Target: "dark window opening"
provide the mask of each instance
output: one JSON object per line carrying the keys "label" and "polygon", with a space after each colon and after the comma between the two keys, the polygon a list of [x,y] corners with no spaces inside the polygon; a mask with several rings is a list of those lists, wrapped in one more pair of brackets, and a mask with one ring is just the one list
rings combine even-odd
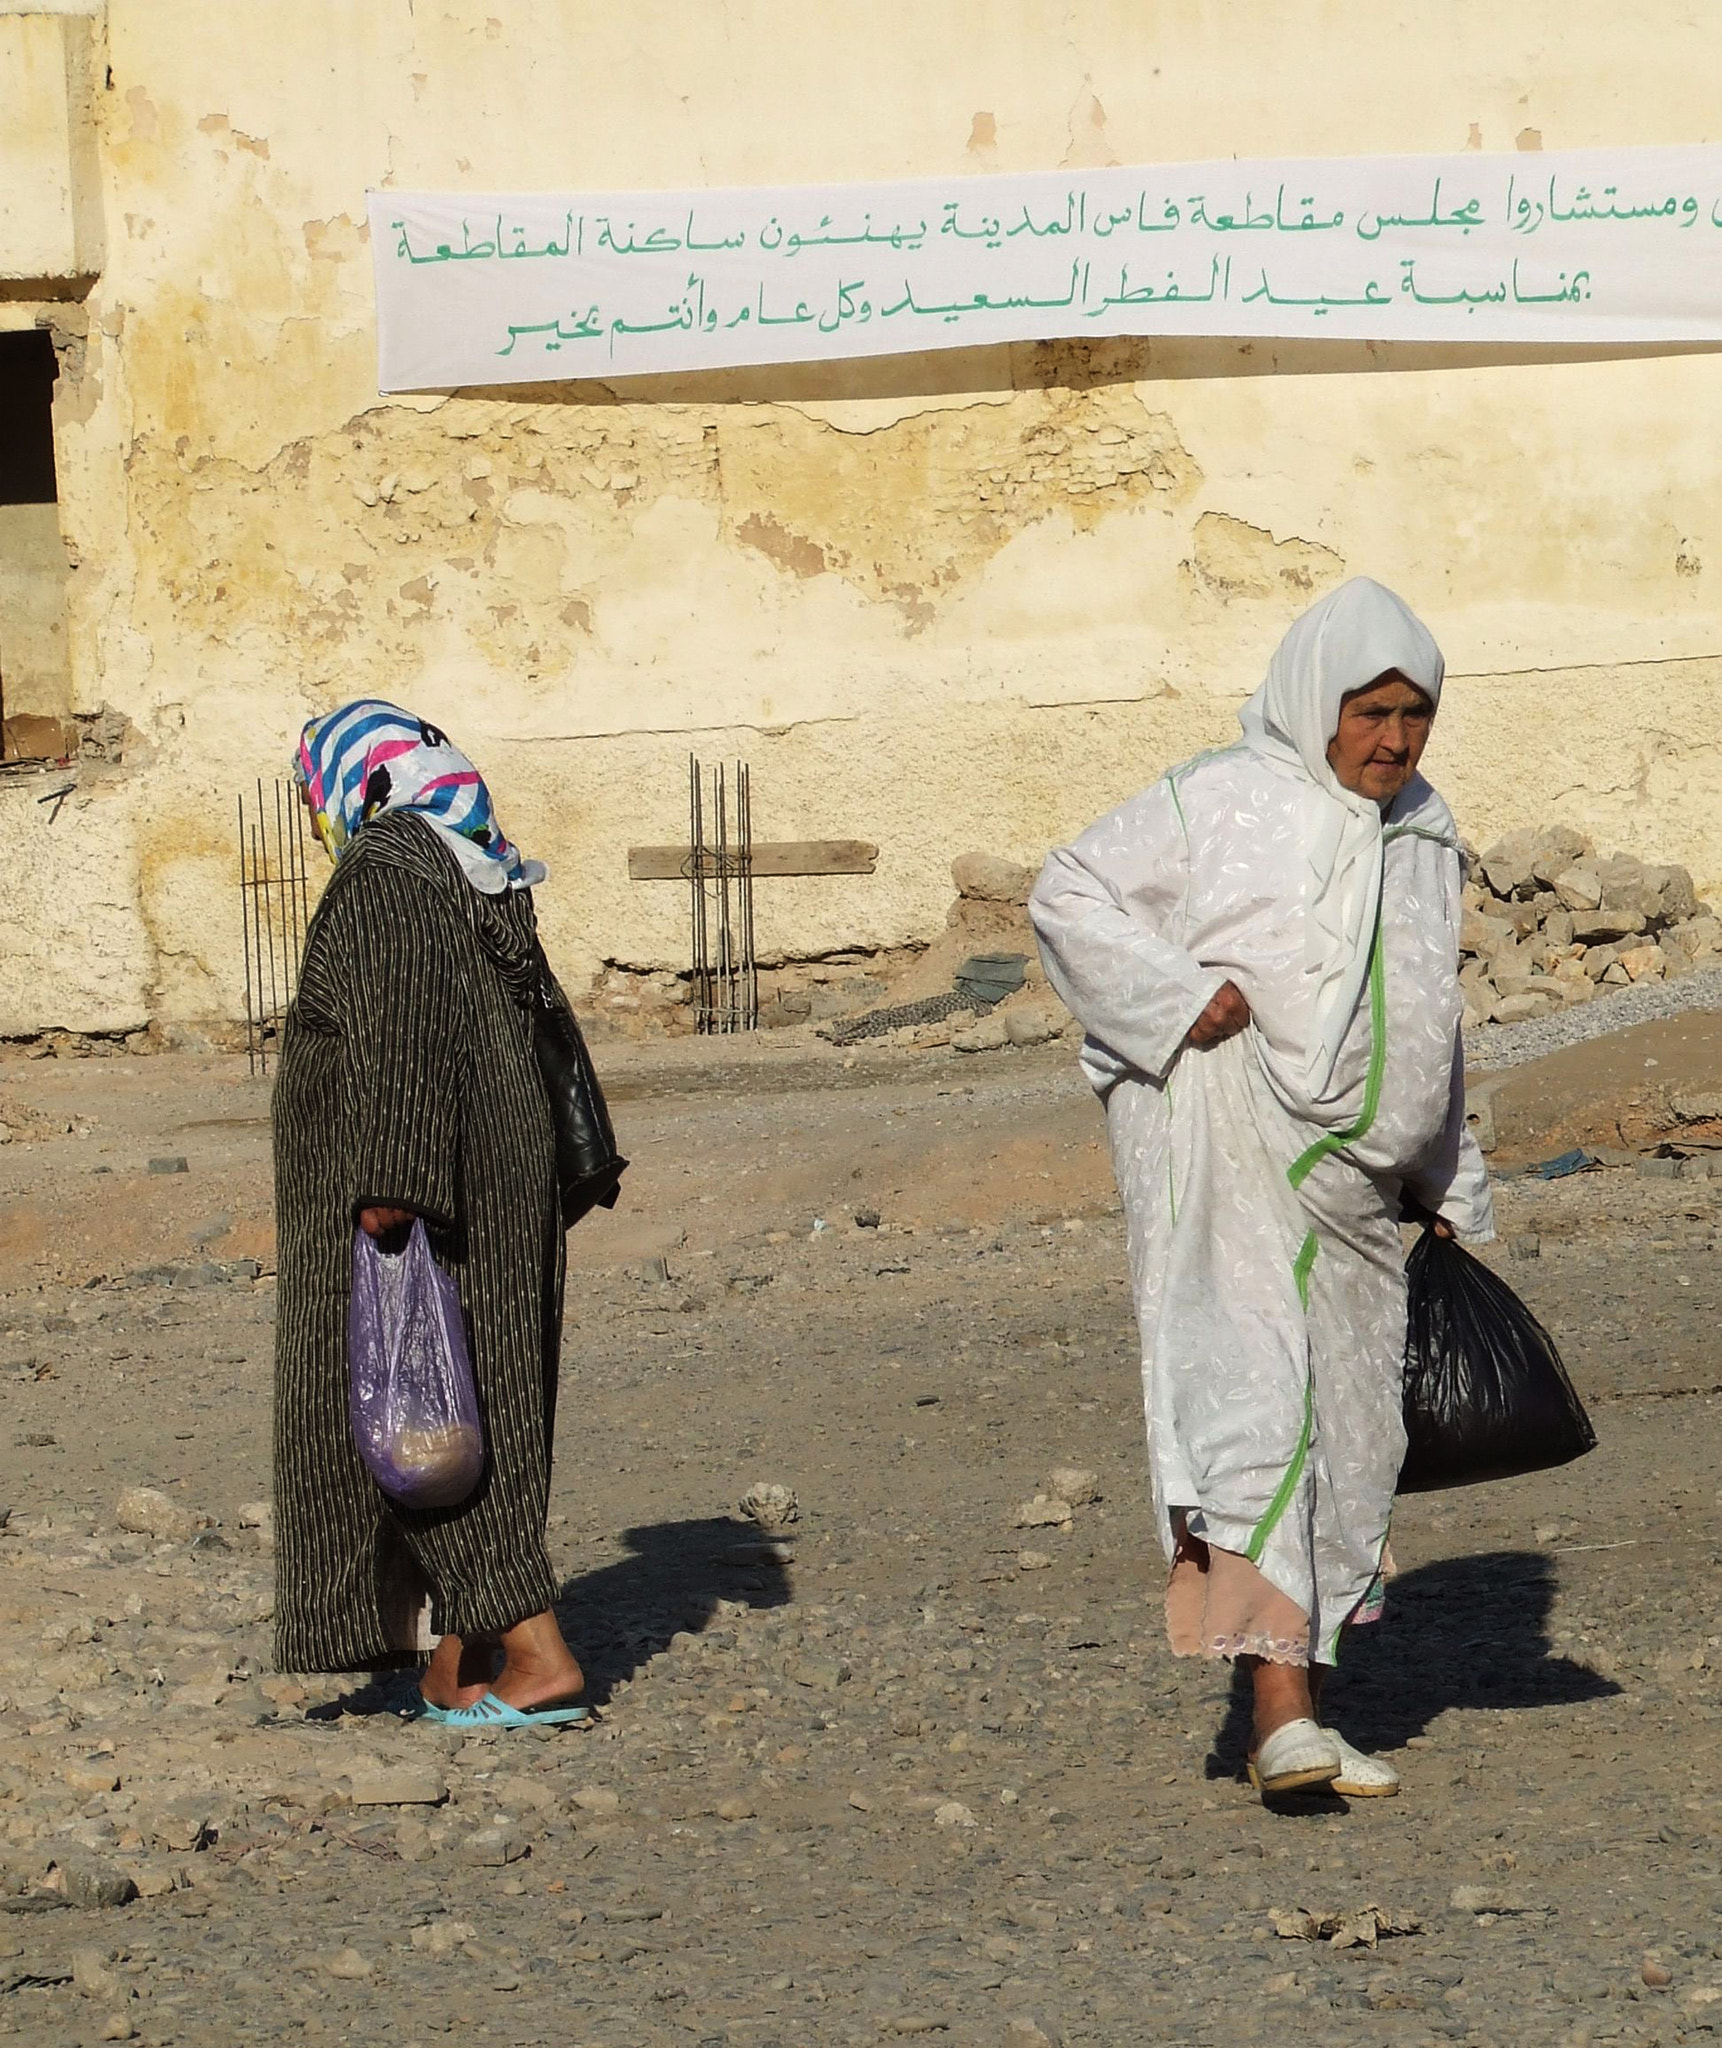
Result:
{"label": "dark window opening", "polygon": [[57,502],[51,398],[58,368],[50,335],[41,330],[0,334],[0,505],[42,504]]}

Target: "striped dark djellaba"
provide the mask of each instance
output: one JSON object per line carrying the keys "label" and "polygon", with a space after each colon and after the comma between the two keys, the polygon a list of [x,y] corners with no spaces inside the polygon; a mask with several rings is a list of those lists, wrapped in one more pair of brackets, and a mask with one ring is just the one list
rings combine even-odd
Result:
{"label": "striped dark djellaba", "polygon": [[[471,887],[432,829],[410,814],[381,815],[365,825],[344,853],[308,930],[299,988],[286,1022],[273,1109],[279,1281],[275,1379],[276,1661],[283,1670],[362,1670],[412,1661],[422,1600],[428,1592],[432,1632],[488,1637],[551,1605],[558,1590],[544,1542],[560,1343],[564,1258],[549,1114],[534,1062],[528,999],[540,967],[530,891],[487,896]],[[438,1260],[456,1280],[466,1321],[487,1456],[478,1489],[457,1507],[416,1512],[385,1497],[360,1462],[348,1422],[346,1343],[355,1211],[370,1204],[407,1207],[424,1216]]]}

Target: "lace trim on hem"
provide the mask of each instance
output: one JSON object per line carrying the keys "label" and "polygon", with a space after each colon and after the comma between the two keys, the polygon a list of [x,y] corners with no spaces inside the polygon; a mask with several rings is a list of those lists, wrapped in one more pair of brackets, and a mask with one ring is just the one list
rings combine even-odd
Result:
{"label": "lace trim on hem", "polygon": [[1307,1667],[1311,1661],[1307,1641],[1295,1638],[1285,1639],[1250,1633],[1212,1636],[1197,1649],[1174,1653],[1180,1655],[1230,1661],[1246,1654],[1272,1663]]}

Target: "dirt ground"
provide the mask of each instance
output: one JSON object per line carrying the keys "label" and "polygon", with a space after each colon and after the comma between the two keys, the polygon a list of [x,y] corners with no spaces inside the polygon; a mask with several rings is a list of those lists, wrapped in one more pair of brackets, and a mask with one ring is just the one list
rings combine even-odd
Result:
{"label": "dirt ground", "polygon": [[[402,1724],[387,1689],[271,1672],[267,1487],[273,1284],[265,1085],[225,1058],[0,1059],[0,1691],[0,2030],[34,2044],[462,2041],[562,2048],[821,2048],[927,2034],[958,2048],[1317,2041],[1385,2047],[1695,2041],[1722,2024],[1717,1438],[1720,1180],[1644,1178],[1629,1167],[1499,1185],[1503,1240],[1487,1254],[1556,1334],[1602,1439],[1592,1457],[1553,1474],[1400,1503],[1389,1618],[1357,1636],[1331,1696],[1339,1725],[1404,1773],[1397,1801],[1306,1798],[1269,1813],[1240,1780],[1244,1718],[1225,1667],[1172,1661],[1164,1650],[1120,1226],[1094,1109],[1065,1046],[973,1056],[820,1050],[766,1039],[608,1049],[605,1066],[631,1171],[623,1207],[574,1233],[552,1539],[567,1582],[562,1612],[603,1712],[591,1730],[474,1739]],[[1603,1041],[1606,1083],[1543,1062],[1501,1083],[1502,1164],[1629,1122],[1641,1077],[1706,1085],[1706,1038]],[[1018,1528],[1015,1514],[1061,1465],[1092,1469],[1100,1494],[1063,1528]],[[122,1531],[115,1502],[132,1485],[155,1486],[201,1519],[177,1538]],[[793,1486],[801,1518],[774,1548],[734,1508],[755,1480]]]}

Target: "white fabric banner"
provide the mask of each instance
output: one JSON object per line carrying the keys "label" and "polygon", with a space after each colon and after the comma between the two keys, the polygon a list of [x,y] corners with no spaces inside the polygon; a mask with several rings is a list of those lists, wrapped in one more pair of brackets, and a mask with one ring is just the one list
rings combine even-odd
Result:
{"label": "white fabric banner", "polygon": [[1722,340],[1722,145],[1537,154],[1239,161],[838,186],[608,194],[504,195],[371,192],[369,211],[378,296],[381,389],[399,391],[687,371],[1090,335],[1337,337],[1473,343],[1668,343]]}

